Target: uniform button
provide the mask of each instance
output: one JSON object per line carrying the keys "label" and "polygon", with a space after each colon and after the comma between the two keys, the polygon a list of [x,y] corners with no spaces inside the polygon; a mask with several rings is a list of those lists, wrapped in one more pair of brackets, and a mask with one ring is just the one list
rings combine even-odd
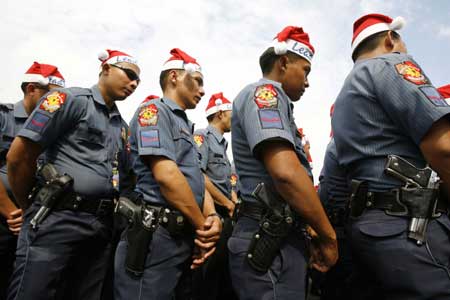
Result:
{"label": "uniform button", "polygon": [[366,203],[366,207],[370,207],[374,204],[370,201],[367,201]]}
{"label": "uniform button", "polygon": [[269,228],[270,224],[267,222],[263,222],[263,224],[262,224],[264,228]]}
{"label": "uniform button", "polygon": [[248,256],[247,257],[250,259],[252,258],[252,254],[250,253],[246,255]]}
{"label": "uniform button", "polygon": [[260,237],[259,233],[258,235],[257,233],[255,236],[255,239],[259,239]]}

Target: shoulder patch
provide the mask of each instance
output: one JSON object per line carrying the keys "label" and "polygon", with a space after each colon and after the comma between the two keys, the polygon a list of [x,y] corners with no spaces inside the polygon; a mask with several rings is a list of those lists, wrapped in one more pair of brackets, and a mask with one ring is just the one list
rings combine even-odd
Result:
{"label": "shoulder patch", "polygon": [[233,173],[230,178],[230,182],[232,187],[235,187],[237,183],[237,175]]}
{"label": "shoulder patch", "polygon": [[52,113],[60,109],[60,108],[64,103],[66,99],[66,94],[62,92],[56,91],[54,91],[47,95],[43,102],[41,104],[39,108],[46,111],[50,113]]}
{"label": "shoulder patch", "polygon": [[143,131],[140,132],[141,145],[144,149],[149,147],[154,148],[159,148],[160,146],[159,132],[156,128],[151,130]]}
{"label": "shoulder patch", "polygon": [[424,87],[419,87],[419,89],[426,97],[429,100],[436,106],[450,106],[445,100],[435,87],[431,86],[422,86]]}
{"label": "shoulder patch", "polygon": [[410,61],[405,61],[405,62],[394,65],[397,71],[404,79],[413,83],[417,85],[422,85],[427,84],[429,83],[427,78],[422,74],[421,70],[417,65]]}
{"label": "shoulder patch", "polygon": [[28,129],[32,131],[36,132],[40,134],[47,124],[50,119],[50,117],[44,114],[39,112],[35,112],[33,116],[29,121],[26,127]]}
{"label": "shoulder patch", "polygon": [[261,125],[262,129],[283,129],[283,126],[280,113],[281,112],[277,109],[263,109],[258,111],[259,118]]}
{"label": "shoulder patch", "polygon": [[277,107],[278,102],[277,98],[278,94],[276,90],[272,84],[266,84],[264,85],[258,86],[255,91],[254,98],[254,100],[257,105],[260,109],[265,108],[273,108]]}
{"label": "shoulder patch", "polygon": [[204,142],[204,136],[199,134],[194,134],[194,141],[199,148]]}
{"label": "shoulder patch", "polygon": [[138,117],[138,121],[141,127],[152,126],[156,125],[158,121],[158,109],[155,104],[149,104],[151,105],[143,106],[141,107],[139,113]]}

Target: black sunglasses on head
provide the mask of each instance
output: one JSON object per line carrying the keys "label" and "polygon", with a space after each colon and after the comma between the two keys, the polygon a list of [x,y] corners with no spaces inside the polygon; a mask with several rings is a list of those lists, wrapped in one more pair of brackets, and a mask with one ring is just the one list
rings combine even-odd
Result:
{"label": "black sunglasses on head", "polygon": [[138,84],[140,83],[140,79],[138,75],[131,69],[122,67],[118,65],[112,64],[109,65],[117,68],[123,71],[131,81],[132,81],[136,80]]}

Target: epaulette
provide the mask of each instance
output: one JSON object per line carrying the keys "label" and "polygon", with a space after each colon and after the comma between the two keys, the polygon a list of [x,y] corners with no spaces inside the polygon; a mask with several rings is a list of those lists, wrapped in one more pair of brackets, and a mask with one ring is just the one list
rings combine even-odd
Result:
{"label": "epaulette", "polygon": [[88,88],[75,87],[72,87],[68,88],[62,89],[59,91],[64,92],[67,90],[71,95],[76,97],[77,96],[85,96],[92,95],[92,90]]}
{"label": "epaulette", "polygon": [[0,103],[0,110],[9,111],[13,110],[14,108],[14,104],[8,103]]}

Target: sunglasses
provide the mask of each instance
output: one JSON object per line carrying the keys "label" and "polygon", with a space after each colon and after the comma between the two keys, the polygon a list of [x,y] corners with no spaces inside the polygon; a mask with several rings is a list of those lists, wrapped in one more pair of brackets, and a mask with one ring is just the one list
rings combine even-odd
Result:
{"label": "sunglasses", "polygon": [[140,79],[138,75],[131,69],[125,68],[117,65],[111,64],[109,65],[119,69],[123,71],[131,81],[137,81],[138,85],[140,83]]}

